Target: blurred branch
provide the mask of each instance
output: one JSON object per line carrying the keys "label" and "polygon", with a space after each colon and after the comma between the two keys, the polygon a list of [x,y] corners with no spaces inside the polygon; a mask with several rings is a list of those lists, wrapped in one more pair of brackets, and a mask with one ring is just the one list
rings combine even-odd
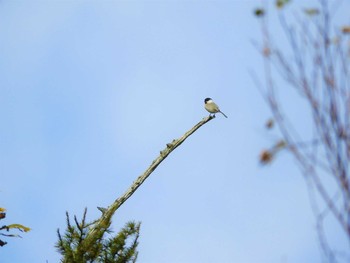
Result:
{"label": "blurred branch", "polygon": [[[263,150],[260,156],[260,160],[263,164],[272,162],[281,150],[289,151],[297,162],[310,188],[314,188],[324,208],[315,210],[320,243],[326,257],[331,262],[337,261],[337,254],[329,247],[333,245],[328,243],[323,229],[326,216],[332,215],[335,220],[339,223],[350,244],[350,141],[350,57],[349,49],[350,43],[348,35],[350,31],[349,25],[334,27],[332,20],[335,15],[335,8],[330,10],[328,0],[319,0],[319,7],[305,9],[291,17],[285,12],[277,11],[281,27],[287,38],[288,48],[278,48],[269,31],[267,16],[259,16],[262,34],[262,46],[255,45],[258,49],[264,61],[265,90],[254,74],[252,77],[270,108],[273,116],[266,128],[271,129],[271,123],[275,123],[279,130],[284,147],[277,147],[278,142],[267,150]],[[290,87],[295,90],[305,103],[308,111],[302,118],[306,118],[310,116],[309,123],[312,128],[312,138],[305,137],[305,128],[292,122],[289,117],[289,111],[285,109],[285,103],[276,95],[279,88],[284,81],[285,87]],[[274,71],[280,78],[277,82]]]}
{"label": "blurred branch", "polygon": [[[0,231],[5,230],[8,232],[11,230],[16,229],[22,232],[29,232],[31,229],[23,225],[19,224],[12,224],[8,225],[2,225],[4,226],[0,227]],[[0,220],[4,219],[6,216],[6,209],[0,207]],[[9,234],[1,232],[0,233],[1,236],[12,237],[17,237],[21,238],[21,236],[17,234]],[[1,247],[7,244],[7,242],[0,240],[0,247]]]}

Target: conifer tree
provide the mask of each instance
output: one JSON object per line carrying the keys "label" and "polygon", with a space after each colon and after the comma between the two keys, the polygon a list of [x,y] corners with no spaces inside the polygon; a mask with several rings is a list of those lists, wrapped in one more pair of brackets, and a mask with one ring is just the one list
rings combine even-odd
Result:
{"label": "conifer tree", "polygon": [[101,217],[94,221],[89,223],[86,222],[86,217],[87,209],[85,209],[81,222],[74,215],[74,224],[72,224],[68,213],[66,213],[67,223],[67,227],[63,236],[58,229],[58,240],[56,247],[62,256],[61,263],[99,263],[101,262],[114,263],[135,262],[138,254],[137,249],[140,226],[140,223],[128,222],[120,232],[114,236],[106,237],[106,235],[111,234],[111,229],[112,217],[117,210],[141,185],[167,156],[180,145],[192,134],[203,125],[216,117],[210,115],[204,118],[183,135],[179,138],[167,143],[165,149],[162,150],[157,158],[152,161],[150,166],[136,179],[123,195],[118,198],[107,208],[98,208],[102,213]]}

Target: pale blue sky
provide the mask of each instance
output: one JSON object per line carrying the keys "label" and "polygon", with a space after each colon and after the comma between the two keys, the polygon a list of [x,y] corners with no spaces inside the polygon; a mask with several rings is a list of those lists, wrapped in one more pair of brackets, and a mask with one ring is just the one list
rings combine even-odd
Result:
{"label": "pale blue sky", "polygon": [[[169,141],[180,136],[208,114],[203,107],[203,98],[212,97],[230,118],[218,117],[201,128],[169,157],[116,213],[113,226],[117,230],[129,220],[142,221],[139,249],[139,263],[192,263],[223,262],[254,263],[296,262],[301,263],[320,262],[320,252],[305,183],[291,158],[284,154],[271,167],[261,167],[257,160],[261,149],[272,144],[262,126],[270,113],[249,75],[249,69],[262,73],[261,59],[251,43],[253,39],[259,40],[260,34],[258,23],[251,12],[261,1],[236,1],[0,1],[0,140],[1,206],[8,209],[7,218],[0,223],[19,222],[33,229],[21,239],[7,239],[8,245],[1,249],[1,262],[21,263],[58,262],[60,257],[53,245],[57,241],[56,228],[65,229],[65,211],[81,216],[84,208],[88,207],[88,217],[93,220],[101,214],[95,207],[109,205],[143,172]],[[337,242],[341,248],[347,245],[335,225],[330,230],[330,239]],[[298,107],[294,112],[302,124],[302,108]],[[274,24],[275,40],[284,37]]]}

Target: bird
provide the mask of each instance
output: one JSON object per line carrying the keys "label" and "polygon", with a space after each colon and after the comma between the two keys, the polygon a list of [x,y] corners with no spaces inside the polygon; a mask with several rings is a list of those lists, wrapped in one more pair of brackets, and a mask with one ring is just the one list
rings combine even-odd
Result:
{"label": "bird", "polygon": [[205,105],[204,105],[206,110],[211,114],[209,115],[214,114],[214,118],[215,117],[215,113],[216,113],[220,112],[224,117],[229,118],[221,111],[220,110],[216,103],[210,98],[206,98],[204,101]]}

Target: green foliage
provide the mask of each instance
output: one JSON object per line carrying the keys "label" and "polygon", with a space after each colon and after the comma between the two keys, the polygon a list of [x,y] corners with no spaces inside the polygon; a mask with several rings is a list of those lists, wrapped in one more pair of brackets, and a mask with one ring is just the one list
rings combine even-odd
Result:
{"label": "green foliage", "polygon": [[[23,225],[19,224],[12,224],[8,225],[2,225],[4,226],[0,227],[0,231],[6,230],[8,232],[13,229],[16,229],[22,232],[29,232],[31,229]],[[5,214],[6,209],[0,207],[0,220],[4,219],[6,216],[6,212]],[[1,237],[2,236],[11,237],[21,237],[20,235],[16,234],[6,234],[2,232],[0,232]],[[0,248],[8,243],[0,239]]]}
{"label": "green foliage", "polygon": [[137,249],[140,225],[140,223],[128,222],[115,237],[110,238],[103,241],[103,245],[102,252],[99,257],[99,262],[112,263],[116,262],[120,263],[129,262],[136,262],[137,257],[138,253],[136,249]]}
{"label": "green foliage", "polygon": [[[86,263],[84,262],[109,263],[136,262],[138,253],[137,249],[140,226],[140,223],[128,222],[115,236],[109,237],[103,237],[91,246],[87,247],[83,241],[87,236],[94,223],[86,223],[86,214],[87,210],[85,209],[81,222],[80,223],[74,215],[74,226],[70,221],[69,214],[66,212],[67,222],[67,228],[63,236],[61,235],[59,230],[57,231],[58,235],[58,240],[56,247],[62,256],[61,262],[68,263]],[[111,234],[111,230],[107,229],[104,233]]]}

